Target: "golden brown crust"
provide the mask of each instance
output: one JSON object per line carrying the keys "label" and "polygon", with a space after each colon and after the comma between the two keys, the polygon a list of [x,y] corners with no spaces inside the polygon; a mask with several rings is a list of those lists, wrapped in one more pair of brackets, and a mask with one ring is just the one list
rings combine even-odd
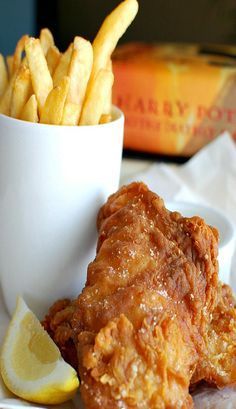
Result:
{"label": "golden brown crust", "polygon": [[219,284],[217,301],[217,305],[213,312],[210,320],[207,325],[204,335],[204,354],[198,364],[193,377],[191,381],[193,384],[198,382],[204,380],[219,387],[230,386],[236,386],[236,317],[235,300],[233,296],[231,288],[229,286]]}

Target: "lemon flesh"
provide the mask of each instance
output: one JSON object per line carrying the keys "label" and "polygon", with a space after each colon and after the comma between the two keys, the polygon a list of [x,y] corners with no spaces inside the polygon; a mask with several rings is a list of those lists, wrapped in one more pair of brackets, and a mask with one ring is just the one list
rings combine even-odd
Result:
{"label": "lemon flesh", "polygon": [[7,330],[2,349],[0,359],[0,368],[2,377],[5,384],[10,391],[22,398],[36,403],[47,404],[57,404],[62,403],[72,398],[75,394],[79,385],[79,381],[75,370],[63,360],[58,348],[41,325],[37,318],[28,308],[22,298],[19,298],[17,304],[15,312]]}

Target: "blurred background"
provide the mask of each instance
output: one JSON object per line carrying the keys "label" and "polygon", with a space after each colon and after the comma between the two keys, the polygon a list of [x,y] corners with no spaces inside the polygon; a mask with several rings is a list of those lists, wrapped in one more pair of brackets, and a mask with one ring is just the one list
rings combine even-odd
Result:
{"label": "blurred background", "polygon": [[[125,154],[134,156],[159,154],[163,157],[182,161],[187,159],[225,130],[229,131],[236,140],[236,107],[235,103],[236,85],[236,34],[236,0],[139,0],[140,11],[131,26],[122,38],[120,43],[139,41],[149,43],[145,45],[121,47],[112,60],[115,77],[112,95],[113,103],[122,109],[126,117],[124,142]],[[0,18],[0,52],[6,56],[12,54],[19,38],[24,34],[38,36],[41,28],[47,27],[52,31],[57,47],[63,52],[78,34],[92,41],[106,16],[122,1],[119,0],[0,0],[1,9]],[[155,46],[148,44],[153,42],[171,44]],[[216,43],[230,46],[212,46]],[[197,44],[192,46],[187,43]]]}
{"label": "blurred background", "polygon": [[[227,43],[231,44],[236,43],[236,0],[230,0],[177,0],[140,0],[140,11],[136,20],[122,41],[139,40],[173,42],[194,42]],[[0,49],[3,54],[11,54],[17,41],[21,35],[27,33],[33,35],[38,33],[40,28],[47,26],[52,30],[58,46],[63,49],[72,39],[76,35],[82,35],[92,40],[106,14],[118,4],[119,0],[45,0],[0,0],[1,9],[0,18]]]}

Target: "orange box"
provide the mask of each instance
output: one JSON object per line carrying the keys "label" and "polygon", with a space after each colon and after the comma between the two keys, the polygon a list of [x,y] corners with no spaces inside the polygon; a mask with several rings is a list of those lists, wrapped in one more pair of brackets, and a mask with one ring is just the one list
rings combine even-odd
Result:
{"label": "orange box", "polygon": [[139,43],[132,43],[119,47],[114,55],[113,62],[115,77],[115,82],[113,90],[113,103],[124,111],[126,120],[124,145],[126,149],[165,155],[190,157],[203,146],[211,141],[223,131],[228,130],[236,139],[236,48],[228,46],[203,47],[195,45],[150,45]]}

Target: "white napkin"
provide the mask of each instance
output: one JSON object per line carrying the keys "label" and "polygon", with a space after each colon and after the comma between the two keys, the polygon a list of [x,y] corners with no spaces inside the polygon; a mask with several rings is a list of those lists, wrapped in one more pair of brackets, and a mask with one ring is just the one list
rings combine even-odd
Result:
{"label": "white napkin", "polygon": [[226,132],[202,149],[190,160],[186,164],[178,165],[159,163],[154,164],[146,171],[131,177],[127,182],[134,180],[141,180],[148,184],[149,188],[157,193],[167,201],[176,200],[207,204],[225,211],[236,223],[236,146],[229,134]]}
{"label": "white napkin", "polygon": [[[146,172],[137,174],[125,182],[133,180],[141,180],[148,184],[151,190],[155,191],[167,201],[176,200],[183,201],[196,202],[216,207],[226,212],[236,225],[236,148],[234,143],[229,135],[226,133],[203,149],[184,165],[155,164],[149,168]],[[236,407],[236,391],[232,390],[226,390],[222,392],[218,392],[211,389],[205,389],[194,397],[196,409],[231,409]],[[0,409],[19,409],[19,407],[42,408],[42,406],[32,405],[26,403],[9,394],[1,383],[0,378]],[[0,293],[0,342],[2,341],[9,319],[2,301],[2,296]],[[57,406],[57,409],[67,409],[82,408],[82,404],[77,400],[76,403],[70,402],[64,405]]]}

